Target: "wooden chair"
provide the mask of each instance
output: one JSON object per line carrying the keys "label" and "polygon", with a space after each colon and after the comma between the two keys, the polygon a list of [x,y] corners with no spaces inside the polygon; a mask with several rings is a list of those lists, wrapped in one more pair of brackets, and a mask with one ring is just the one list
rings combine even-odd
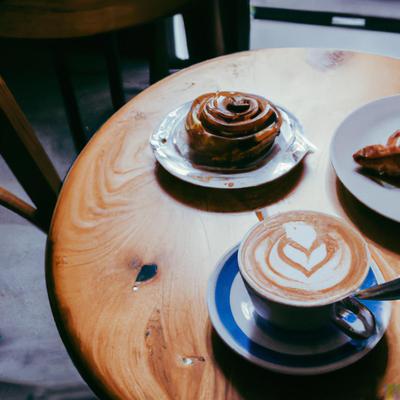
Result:
{"label": "wooden chair", "polygon": [[0,153],[30,198],[37,208],[33,207],[6,189],[0,187],[0,204],[24,217],[44,231],[48,231],[52,214],[61,185],[61,181],[54,167],[34,133],[28,121],[2,78],[0,76]]}
{"label": "wooden chair", "polygon": [[[183,5],[188,0],[61,0],[57,1],[47,0],[2,0],[0,4],[0,38],[40,39],[48,41],[52,54],[70,128],[77,150],[80,151],[86,143],[87,139],[71,77],[69,72],[66,47],[73,39],[97,35],[103,46],[103,51],[106,62],[112,103],[115,111],[121,107],[125,102],[119,63],[119,56],[116,44],[115,31],[125,28],[149,22],[170,13],[175,9]],[[156,72],[161,68],[153,68]]]}
{"label": "wooden chair", "polygon": [[71,132],[78,152],[82,149],[87,140],[66,57],[66,42],[71,39],[97,35],[102,42],[107,68],[112,103],[115,111],[125,103],[115,31],[145,23],[153,22],[152,37],[148,40],[152,50],[150,60],[150,81],[153,83],[169,74],[171,41],[172,28],[168,30],[164,18],[179,12],[184,16],[190,59],[190,64],[230,52],[248,49],[249,15],[249,0],[71,0],[1,0],[0,5],[0,38],[44,39],[49,41]]}

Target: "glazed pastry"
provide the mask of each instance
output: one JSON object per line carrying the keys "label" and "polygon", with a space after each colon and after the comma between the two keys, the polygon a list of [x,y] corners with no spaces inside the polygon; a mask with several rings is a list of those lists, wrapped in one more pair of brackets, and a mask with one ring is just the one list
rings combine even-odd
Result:
{"label": "glazed pastry", "polygon": [[384,174],[390,176],[400,176],[400,130],[396,130],[389,138],[386,145],[371,145],[363,148],[353,154],[353,159],[364,168],[374,171],[380,174]]}
{"label": "glazed pastry", "polygon": [[245,93],[224,91],[213,93],[207,93],[195,99],[187,116],[185,126],[188,137],[190,152],[190,157],[193,162],[201,166],[231,168],[240,168],[248,166],[261,158],[272,145],[281,128],[282,117],[278,109],[270,102],[261,96]]}

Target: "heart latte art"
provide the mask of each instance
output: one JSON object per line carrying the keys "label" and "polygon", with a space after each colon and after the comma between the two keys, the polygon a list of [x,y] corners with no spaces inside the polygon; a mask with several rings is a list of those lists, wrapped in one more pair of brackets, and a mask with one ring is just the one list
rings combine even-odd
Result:
{"label": "heart latte art", "polygon": [[358,233],[338,219],[325,214],[303,211],[281,214],[271,218],[266,222],[261,223],[254,228],[245,240],[241,247],[240,256],[241,272],[247,282],[265,294],[270,298],[285,302],[298,302],[305,303],[326,302],[343,297],[361,284],[367,272],[369,258],[366,246]]}

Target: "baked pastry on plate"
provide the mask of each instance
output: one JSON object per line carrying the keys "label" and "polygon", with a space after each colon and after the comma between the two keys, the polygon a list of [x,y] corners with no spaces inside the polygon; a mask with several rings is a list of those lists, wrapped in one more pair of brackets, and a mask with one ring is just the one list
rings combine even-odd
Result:
{"label": "baked pastry on plate", "polygon": [[396,130],[389,138],[386,145],[381,145],[379,144],[367,146],[353,154],[353,159],[362,167],[382,175],[385,175],[393,177],[400,177],[400,130]]}
{"label": "baked pastry on plate", "polygon": [[280,130],[282,122],[282,117],[277,107],[265,98],[259,95],[237,92],[223,91],[203,94],[194,100],[186,118],[185,128],[187,133],[190,152],[190,158],[192,162],[200,166],[233,169],[237,168],[250,167],[267,154]]}

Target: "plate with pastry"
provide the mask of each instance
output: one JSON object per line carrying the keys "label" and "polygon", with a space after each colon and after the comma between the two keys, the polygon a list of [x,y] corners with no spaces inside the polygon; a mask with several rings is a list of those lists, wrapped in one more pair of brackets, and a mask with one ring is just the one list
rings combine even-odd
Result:
{"label": "plate with pastry", "polygon": [[344,185],[357,199],[376,212],[395,221],[400,222],[400,115],[400,94],[376,100],[361,107],[352,112],[338,127],[331,142],[331,161],[338,177]]}
{"label": "plate with pastry", "polygon": [[169,173],[183,180],[200,186],[231,189],[257,186],[274,180],[289,172],[310,152],[314,150],[313,145],[304,137],[301,123],[291,112],[260,95],[228,91],[206,93],[170,112],[163,120],[151,137],[150,143],[157,160]]}

